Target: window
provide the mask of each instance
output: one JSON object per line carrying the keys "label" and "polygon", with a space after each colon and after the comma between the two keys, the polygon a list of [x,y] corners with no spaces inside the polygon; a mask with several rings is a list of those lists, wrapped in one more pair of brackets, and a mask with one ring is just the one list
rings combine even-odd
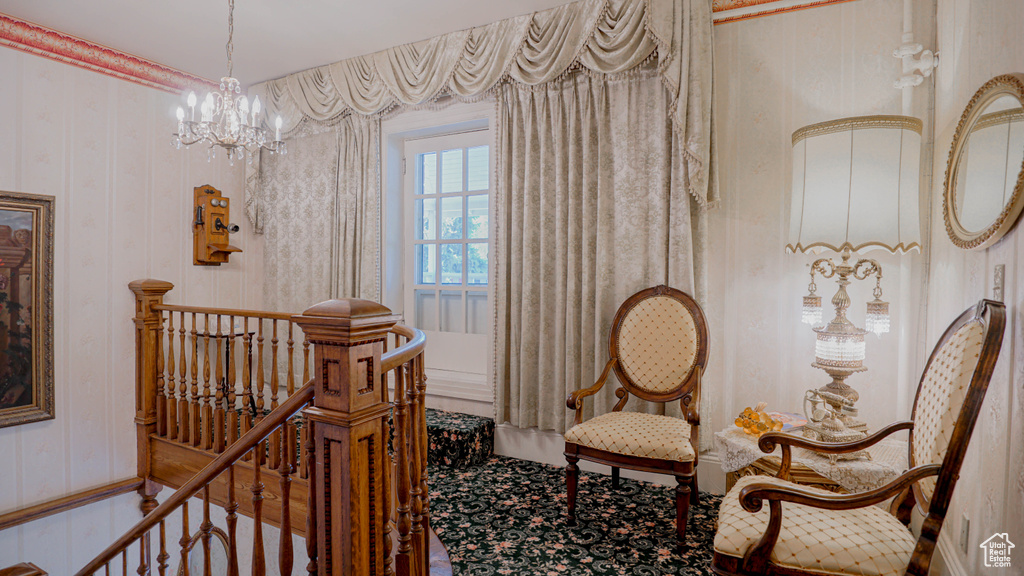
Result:
{"label": "window", "polygon": [[407,141],[405,158],[406,208],[411,231],[407,227],[407,251],[406,320],[424,331],[448,333],[487,335],[489,323],[487,318],[489,241],[490,233],[490,183],[491,165],[489,139],[486,130],[466,133]]}

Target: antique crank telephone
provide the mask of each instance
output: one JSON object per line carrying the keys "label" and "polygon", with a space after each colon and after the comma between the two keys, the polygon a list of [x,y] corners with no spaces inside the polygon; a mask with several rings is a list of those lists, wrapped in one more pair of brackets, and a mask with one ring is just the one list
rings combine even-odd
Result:
{"label": "antique crank telephone", "polygon": [[[840,395],[813,389],[806,391],[804,399],[804,414],[808,421],[804,428],[803,435],[810,439],[826,442],[845,442],[857,440],[866,437],[866,433],[849,428],[847,424],[849,420],[857,415],[857,411],[854,407],[854,402]],[[844,454],[829,454],[828,457],[833,463],[838,459],[872,458],[866,450],[860,450],[855,452]]]}
{"label": "antique crank telephone", "polygon": [[241,252],[242,250],[228,243],[229,235],[239,232],[239,225],[230,223],[229,216],[229,199],[223,196],[220,191],[208,185],[194,188],[194,218],[193,222],[194,244],[194,265],[216,266],[227,262],[231,252]]}

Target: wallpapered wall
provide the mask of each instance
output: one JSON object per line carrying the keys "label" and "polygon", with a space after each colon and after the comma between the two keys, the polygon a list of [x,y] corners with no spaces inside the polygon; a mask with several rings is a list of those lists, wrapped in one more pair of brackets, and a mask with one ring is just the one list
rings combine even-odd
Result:
{"label": "wallpapered wall", "polygon": [[[854,2],[715,26],[715,99],[722,206],[711,214],[710,241],[712,362],[705,385],[718,391],[714,427],[730,425],[737,412],[762,400],[772,409],[800,412],[803,391],[821,386],[830,379],[820,370],[812,368],[814,335],[809,326],[800,323],[801,297],[806,293],[812,256],[785,254],[788,227],[792,132],[809,124],[850,116],[901,113],[901,92],[892,87],[900,68],[892,53],[902,34],[902,0],[861,0]],[[883,264],[883,288],[893,316],[892,332],[878,337],[868,335],[866,373],[852,376],[848,382],[859,391],[861,416],[873,429],[908,416],[919,372],[919,318],[923,295],[923,255],[894,256],[876,250],[867,254]],[[865,281],[852,285],[850,318],[860,326],[873,283]],[[922,2],[916,15],[917,40],[929,44],[933,28],[927,4]],[[928,121],[927,87],[915,93],[915,115]],[[835,282],[818,278],[817,284],[830,320],[828,302],[836,290]],[[927,178],[931,165],[926,160],[923,178]]]}
{"label": "wallpapered wall", "polygon": [[[938,338],[952,317],[982,297],[991,297],[994,266],[1006,264],[1005,302],[1008,308],[1008,323],[1000,358],[968,454],[940,542],[946,553],[953,552],[968,574],[1019,573],[1024,563],[1020,557],[1014,557],[1014,569],[1002,571],[984,567],[979,544],[996,532],[1009,532],[1009,537],[1019,548],[1024,537],[1024,356],[1024,326],[1021,315],[1024,304],[1024,236],[1020,224],[1001,241],[985,251],[964,252],[955,247],[947,237],[941,213],[943,178],[947,157],[959,118],[974,92],[993,76],[1013,72],[1024,73],[1024,40],[1019,32],[1024,26],[1024,13],[1018,0],[938,0],[938,46],[943,61],[937,71],[935,99],[935,179],[932,198],[932,256],[927,331],[929,343]],[[970,537],[966,554],[957,547],[963,514],[970,518]]]}
{"label": "wallpapered wall", "polygon": [[[245,251],[217,269],[194,267],[191,262],[191,188],[208,183],[224,190],[237,207],[233,218],[242,225],[241,198],[243,172],[240,163],[231,169],[223,156],[207,164],[205,150],[177,151],[169,145],[177,96],[0,47],[0,189],[56,196],[54,258],[56,419],[0,430],[0,513],[135,475],[133,297],[126,285],[133,279],[152,277],[175,283],[169,302],[245,307],[259,306],[261,249],[246,222],[232,241]],[[139,518],[135,495],[127,495],[0,533],[0,565],[32,560],[51,574],[71,574]]]}

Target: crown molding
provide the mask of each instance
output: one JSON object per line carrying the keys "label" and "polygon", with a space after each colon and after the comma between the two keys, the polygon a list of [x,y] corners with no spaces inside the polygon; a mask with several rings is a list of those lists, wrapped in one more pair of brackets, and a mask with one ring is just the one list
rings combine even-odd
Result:
{"label": "crown molding", "polygon": [[217,85],[213,81],[168,67],[152,61],[85,40],[5,14],[0,12],[0,45],[90,70],[167,92],[176,94],[188,89],[208,90]]}
{"label": "crown molding", "polygon": [[854,1],[855,0],[713,0],[713,21],[715,25],[722,24],[775,15],[794,11],[820,7],[828,5]]}

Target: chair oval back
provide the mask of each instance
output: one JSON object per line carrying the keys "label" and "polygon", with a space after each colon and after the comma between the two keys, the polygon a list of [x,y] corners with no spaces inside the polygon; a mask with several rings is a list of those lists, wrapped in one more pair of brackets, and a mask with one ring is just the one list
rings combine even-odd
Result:
{"label": "chair oval back", "polygon": [[934,350],[923,373],[914,404],[913,415],[914,426],[910,436],[910,463],[912,467],[927,464],[941,464],[944,471],[937,477],[925,478],[915,485],[915,498],[924,510],[928,510],[938,490],[943,509],[948,502],[999,352],[1005,320],[1005,311],[1001,303],[984,300],[977,305],[966,311],[949,327]]}
{"label": "chair oval back", "polygon": [[690,296],[679,290],[663,285],[643,290],[626,300],[619,309],[614,319],[610,339],[610,355],[617,360],[614,368],[616,375],[630,393],[649,401],[668,401],[678,399],[691,390],[695,381],[694,372],[697,366],[704,367],[708,354],[708,342],[707,325],[702,310]]}

